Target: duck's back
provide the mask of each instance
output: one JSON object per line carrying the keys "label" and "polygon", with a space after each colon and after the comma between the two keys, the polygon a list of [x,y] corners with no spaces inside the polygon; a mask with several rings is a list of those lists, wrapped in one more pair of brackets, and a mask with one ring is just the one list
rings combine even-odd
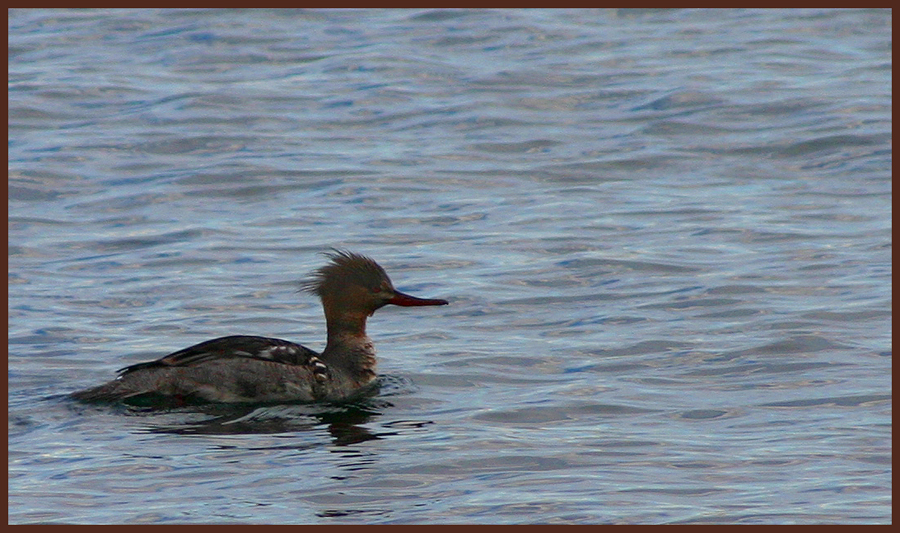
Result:
{"label": "duck's back", "polygon": [[231,336],[210,340],[173,353],[154,361],[132,365],[121,370],[118,378],[103,385],[75,393],[74,398],[87,401],[113,401],[130,399],[148,395],[170,397],[184,401],[247,402],[313,401],[321,397],[320,384],[328,380],[328,369],[321,361],[317,352],[298,344],[279,339],[254,336]]}

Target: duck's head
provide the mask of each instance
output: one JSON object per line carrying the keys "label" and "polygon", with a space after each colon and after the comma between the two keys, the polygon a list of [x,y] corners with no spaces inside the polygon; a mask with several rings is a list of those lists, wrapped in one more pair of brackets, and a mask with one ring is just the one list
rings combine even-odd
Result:
{"label": "duck's head", "polygon": [[310,277],[301,282],[301,289],[319,296],[322,300],[326,315],[330,317],[335,313],[354,315],[361,312],[370,317],[378,309],[389,304],[401,306],[428,306],[449,304],[445,299],[424,299],[405,294],[395,289],[390,279],[382,267],[369,257],[342,250],[324,254],[330,259],[329,263],[313,272]]}

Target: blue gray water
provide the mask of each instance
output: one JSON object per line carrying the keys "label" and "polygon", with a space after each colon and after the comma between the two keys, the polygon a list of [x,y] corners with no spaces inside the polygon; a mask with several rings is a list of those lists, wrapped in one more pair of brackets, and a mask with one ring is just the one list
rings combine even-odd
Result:
{"label": "blue gray water", "polygon": [[[671,11],[423,10],[411,11],[14,11],[9,12],[9,351],[8,520],[12,523],[887,523],[892,520],[891,419],[891,11]],[[325,261],[319,253],[333,246],[368,254],[384,265],[401,291],[452,301],[448,307],[381,309],[368,324],[380,355],[381,393],[351,406],[205,406],[154,412],[73,404],[65,394],[112,378],[116,369],[221,335],[273,335],[322,349],[325,330],[318,301],[296,291],[295,281]]]}

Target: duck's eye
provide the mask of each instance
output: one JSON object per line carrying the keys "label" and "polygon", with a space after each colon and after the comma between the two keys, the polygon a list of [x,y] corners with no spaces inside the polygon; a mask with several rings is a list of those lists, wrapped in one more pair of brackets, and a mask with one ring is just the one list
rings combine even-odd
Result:
{"label": "duck's eye", "polygon": [[379,294],[391,292],[391,290],[389,287],[382,285],[378,285],[380,286],[374,286],[369,288],[370,292],[373,294]]}

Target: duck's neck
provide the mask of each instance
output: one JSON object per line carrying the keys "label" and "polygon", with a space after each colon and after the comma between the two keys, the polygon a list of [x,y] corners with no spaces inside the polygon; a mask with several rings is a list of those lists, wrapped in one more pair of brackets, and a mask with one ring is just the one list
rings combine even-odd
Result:
{"label": "duck's neck", "polygon": [[372,341],[367,337],[365,329],[367,316],[363,314],[359,316],[326,316],[327,326],[327,343],[322,355],[322,359],[327,365],[357,386],[365,385],[375,378],[375,370],[376,364],[375,351]]}

